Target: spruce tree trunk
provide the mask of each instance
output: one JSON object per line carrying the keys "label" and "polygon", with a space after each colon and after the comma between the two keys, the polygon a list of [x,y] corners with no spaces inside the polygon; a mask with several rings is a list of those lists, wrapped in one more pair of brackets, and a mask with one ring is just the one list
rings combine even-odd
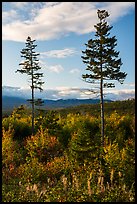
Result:
{"label": "spruce tree trunk", "polygon": [[103,92],[103,79],[101,79],[100,86],[100,99],[101,113],[101,145],[104,146],[104,107]]}
{"label": "spruce tree trunk", "polygon": [[33,77],[33,71],[32,64],[32,60],[31,58],[31,62],[32,74],[32,88],[31,86],[32,90],[32,135],[34,135],[34,90]]}
{"label": "spruce tree trunk", "polygon": [[[33,79],[32,82],[32,135],[34,135],[34,92]],[[33,78],[33,77],[32,76],[32,78]]]}
{"label": "spruce tree trunk", "polygon": [[[100,99],[101,113],[101,142],[102,148],[104,145],[104,108],[103,93],[103,77],[102,72],[103,74],[102,63],[102,49],[103,51],[102,44],[102,35],[100,35],[100,52],[101,56],[100,63],[101,74],[100,85]],[[101,24],[101,20],[100,18],[100,22]],[[100,28],[101,30],[101,27]]]}

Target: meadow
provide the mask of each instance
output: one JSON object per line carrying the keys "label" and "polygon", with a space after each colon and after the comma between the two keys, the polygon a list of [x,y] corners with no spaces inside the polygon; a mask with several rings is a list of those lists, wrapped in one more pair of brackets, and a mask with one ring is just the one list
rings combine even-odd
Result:
{"label": "meadow", "polygon": [[102,148],[100,139],[100,119],[99,104],[87,105],[59,110],[39,111],[35,118],[35,134],[31,136],[31,117],[30,110],[24,106],[17,107],[8,117],[3,117],[2,122],[2,202],[135,202],[135,99],[126,101],[106,103],[105,106],[105,143]]}

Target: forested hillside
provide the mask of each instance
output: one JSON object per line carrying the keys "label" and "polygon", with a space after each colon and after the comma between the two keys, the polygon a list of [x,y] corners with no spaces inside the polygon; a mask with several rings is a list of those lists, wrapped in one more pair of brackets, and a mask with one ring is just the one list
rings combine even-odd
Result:
{"label": "forested hillside", "polygon": [[[135,113],[135,99],[131,99],[129,100],[119,101],[105,102],[104,104],[105,114],[108,115],[109,115],[114,111],[118,112],[121,115],[125,114],[129,114],[134,115]],[[59,112],[63,115],[65,115],[69,113],[76,113],[85,114],[87,113],[92,115],[97,116],[100,114],[100,105],[99,103],[97,104],[91,104],[81,105],[73,107],[71,107],[59,110]]]}
{"label": "forested hillside", "polygon": [[[43,100],[43,109],[48,110],[52,109],[52,110],[65,108],[67,107],[71,107],[80,105],[89,104],[96,104],[100,102],[100,100],[98,99],[69,99],[63,100],[65,99],[51,100],[45,100],[47,99]],[[30,103],[25,99],[20,97],[6,96],[2,96],[2,114],[5,115],[11,114],[11,113],[15,107],[16,108],[21,105],[25,105],[29,107],[30,107]],[[111,100],[103,100],[106,102],[111,102]]]}
{"label": "forested hillside", "polygon": [[105,143],[103,147],[101,146],[100,135],[100,113],[99,104],[85,105],[53,111],[54,110],[38,111],[35,120],[35,134],[31,136],[31,117],[30,110],[23,105],[13,110],[12,114],[2,120],[2,183],[2,201],[5,202],[135,202],[135,100],[128,100],[126,101],[118,101],[109,103],[105,103]]}
{"label": "forested hillside", "polygon": [[[99,100],[94,100],[90,99],[86,100],[71,99],[69,100],[60,100],[54,101],[50,100],[45,101],[45,104],[40,108],[46,111],[53,110],[58,111],[61,115],[65,115],[69,113],[78,113],[82,114],[89,113],[89,114],[97,116],[99,113],[100,115],[100,107]],[[123,114],[127,113],[134,114],[135,110],[135,99],[129,99],[131,100],[117,101],[104,101],[105,110],[105,114],[109,114],[114,111],[118,111],[119,114]],[[15,107],[16,108],[22,104],[23,105],[28,105],[25,100],[18,99],[17,101],[15,97],[15,101],[14,103],[14,99],[10,105],[11,98],[9,97],[7,98],[6,96],[6,100],[8,100],[8,104],[7,105],[3,103],[6,103],[5,99],[3,98],[2,116],[4,117],[10,115]],[[12,105],[13,103],[14,105],[14,106]]]}

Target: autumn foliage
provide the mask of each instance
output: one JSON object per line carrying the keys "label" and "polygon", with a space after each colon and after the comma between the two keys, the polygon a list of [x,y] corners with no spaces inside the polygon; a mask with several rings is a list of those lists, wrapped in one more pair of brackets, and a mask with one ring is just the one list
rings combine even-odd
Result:
{"label": "autumn foliage", "polygon": [[35,135],[31,136],[30,129],[31,119],[27,113],[26,108],[23,113],[17,116],[17,110],[7,118],[3,118],[2,145],[2,201],[5,202],[135,202],[135,120],[133,115],[128,114],[122,115],[115,111],[105,117],[105,144],[102,149],[100,139],[100,118],[87,113],[86,115],[78,114],[69,114],[63,116],[57,112],[51,113],[45,113],[42,119],[43,123],[41,123],[38,115],[35,121],[36,126]]}

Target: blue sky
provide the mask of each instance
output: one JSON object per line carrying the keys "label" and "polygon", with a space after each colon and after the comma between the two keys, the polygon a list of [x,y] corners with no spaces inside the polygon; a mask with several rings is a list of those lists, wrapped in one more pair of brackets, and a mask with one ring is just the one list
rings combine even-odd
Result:
{"label": "blue sky", "polygon": [[106,97],[116,100],[121,100],[134,97],[135,91],[135,2],[2,2],[2,76],[3,94],[21,96],[26,97],[30,97],[30,90],[27,76],[15,72],[19,67],[19,63],[23,60],[20,56],[20,52],[25,46],[26,37],[30,36],[36,40],[37,47],[36,52],[40,53],[39,59],[44,75],[43,79],[45,82],[42,93],[36,92],[36,96],[49,99],[72,98],[89,98],[96,97],[91,94],[86,93],[84,90],[91,88],[91,85],[84,82],[81,77],[85,72],[86,67],[81,58],[82,50],[85,50],[85,44],[89,39],[94,38],[94,25],[98,23],[97,14],[97,9],[104,9],[108,11],[110,15],[107,19],[108,23],[114,27],[110,30],[111,36],[116,36],[117,40],[117,45],[116,50],[121,52],[120,53],[119,57],[121,57],[123,64],[120,69],[128,74],[123,85],[116,83],[115,89],[110,89],[104,90],[107,95]]}

